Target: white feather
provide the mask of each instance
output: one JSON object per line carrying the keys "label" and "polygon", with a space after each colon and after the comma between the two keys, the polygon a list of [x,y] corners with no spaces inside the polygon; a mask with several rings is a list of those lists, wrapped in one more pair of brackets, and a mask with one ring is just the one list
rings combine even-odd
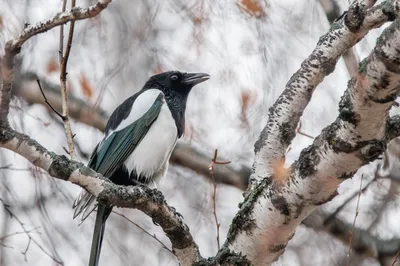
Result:
{"label": "white feather", "polygon": [[[134,170],[138,175],[142,175],[151,178],[155,179],[160,177],[164,174],[168,167],[168,160],[172,151],[176,144],[178,134],[176,125],[171,113],[164,99],[159,115],[150,128],[146,135],[132,153],[127,159],[124,164],[129,172]],[[104,139],[111,135],[113,132],[121,130],[133,123],[144,115],[151,107],[158,96],[163,93],[157,89],[151,89],[144,92],[136,98],[136,99],[127,118],[122,121],[114,131],[110,131]]]}
{"label": "white feather", "polygon": [[140,174],[150,178],[151,177],[155,179],[162,176],[168,168],[168,160],[172,151],[176,144],[178,134],[176,125],[171,113],[165,101],[158,117],[154,122],[146,135],[132,153],[127,159],[124,164],[130,173],[134,169],[138,175]]}
{"label": "white feather", "polygon": [[131,109],[130,113],[127,118],[121,121],[121,122],[116,129],[112,130],[110,130],[106,136],[105,135],[104,139],[107,139],[113,132],[122,130],[123,129],[133,123],[144,115],[150,108],[153,104],[157,97],[162,93],[160,90],[156,89],[151,89],[144,92],[138,96],[135,100]]}

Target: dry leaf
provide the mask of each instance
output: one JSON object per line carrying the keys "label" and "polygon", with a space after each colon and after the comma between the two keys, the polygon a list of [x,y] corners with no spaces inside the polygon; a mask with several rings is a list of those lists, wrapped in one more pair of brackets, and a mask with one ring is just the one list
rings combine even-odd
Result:
{"label": "dry leaf", "polygon": [[90,100],[93,94],[93,89],[91,85],[90,86],[89,81],[84,73],[81,73],[80,78],[80,85],[85,96]]}
{"label": "dry leaf", "polygon": [[284,156],[282,159],[278,161],[273,165],[274,175],[275,176],[273,176],[276,183],[281,184],[282,184],[287,181],[291,173],[291,168],[285,168],[284,166],[285,160]]}
{"label": "dry leaf", "polygon": [[50,73],[55,72],[59,70],[59,66],[58,61],[57,62],[54,58],[50,60],[49,60],[47,64],[46,71],[47,69],[47,73]]}
{"label": "dry leaf", "polygon": [[71,93],[75,90],[74,89],[71,82],[68,80],[67,81],[66,86],[68,93]]}
{"label": "dry leaf", "polygon": [[257,18],[260,18],[264,16],[265,14],[263,7],[260,0],[238,0],[240,1],[236,3],[240,9],[242,11],[248,14]]}
{"label": "dry leaf", "polygon": [[249,123],[247,117],[247,113],[249,106],[253,103],[255,98],[253,93],[249,91],[242,91],[241,96],[241,119],[243,123],[247,126],[249,126]]}
{"label": "dry leaf", "polygon": [[159,64],[158,63],[154,69],[153,68],[153,73],[155,74],[159,74],[165,71],[161,65]]}
{"label": "dry leaf", "polygon": [[195,16],[194,18],[193,16],[193,23],[196,25],[198,25],[202,23],[202,18],[200,17]]}

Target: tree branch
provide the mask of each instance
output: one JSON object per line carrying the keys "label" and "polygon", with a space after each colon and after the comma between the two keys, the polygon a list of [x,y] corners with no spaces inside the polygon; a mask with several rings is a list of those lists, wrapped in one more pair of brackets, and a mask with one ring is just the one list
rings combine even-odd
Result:
{"label": "tree branch", "polygon": [[355,44],[371,29],[382,25],[385,21],[392,20],[399,14],[400,1],[387,1],[376,7],[368,9],[356,2],[342,18],[334,23],[328,33],[321,38],[312,54],[304,61],[300,70],[291,78],[284,91],[270,110],[267,124],[255,146],[256,155],[252,177],[252,186],[233,221],[227,239],[221,252],[230,252],[246,254],[246,258],[255,265],[270,265],[283,253],[288,242],[292,238],[297,227],[316,207],[332,199],[336,194],[336,188],[345,179],[352,176],[360,167],[377,158],[386,149],[386,123],[388,112],[397,96],[398,91],[400,51],[396,49],[400,44],[400,23],[397,19],[381,36],[375,49],[367,59],[360,63],[358,76],[352,79],[339,105],[339,116],[335,122],[323,130],[320,136],[315,139],[312,145],[302,151],[298,160],[291,167],[291,173],[284,184],[274,181],[273,165],[284,157],[284,151],[295,135],[295,128],[304,109],[310,100],[314,89],[326,75],[332,72],[339,57],[347,48]]}
{"label": "tree branch", "polygon": [[[400,246],[400,239],[386,240],[382,240],[373,236],[367,231],[356,228],[354,232],[354,237],[352,245],[352,249],[359,254],[376,258],[380,257],[393,256],[391,252]],[[348,245],[349,233],[351,227],[336,217],[336,215],[328,215],[316,210],[305,219],[302,224],[317,231],[322,231],[343,242],[343,244]],[[193,147],[183,142],[178,142],[170,160],[170,163],[190,168],[198,173],[203,175],[207,178],[210,176],[208,167],[210,160],[207,156]],[[108,117],[106,113],[100,109],[95,109],[83,101],[71,95],[69,99],[71,117],[78,121],[103,131]],[[233,186],[244,191],[247,187],[251,171],[248,167],[244,167],[240,170],[235,170],[228,165],[214,165],[215,178],[217,182]],[[22,73],[19,84],[13,83],[13,93],[22,98],[30,104],[40,104],[45,105],[44,99],[37,91],[32,82],[36,80],[37,75],[33,73]],[[58,86],[54,86],[42,81],[43,88],[51,103],[55,109],[61,110],[60,90]],[[400,115],[391,118],[388,123],[388,134],[392,139],[400,135]],[[370,182],[364,189],[369,186]]]}
{"label": "tree branch", "polygon": [[101,203],[118,207],[131,208],[135,208],[143,212],[152,218],[155,223],[160,225],[170,240],[174,251],[178,259],[182,265],[190,265],[194,262],[200,259],[199,250],[191,235],[188,227],[182,220],[180,214],[167,204],[161,192],[155,189],[151,189],[145,186],[119,186],[114,184],[104,177],[78,162],[69,160],[64,156],[60,156],[47,150],[33,139],[26,135],[16,132],[6,125],[0,126],[0,147],[6,148],[19,154],[27,159],[34,165],[41,168],[47,172],[53,177],[76,184],[84,188],[95,196]]}
{"label": "tree branch", "polygon": [[115,185],[107,179],[80,163],[68,160],[65,156],[61,156],[49,151],[28,136],[15,131],[9,127],[7,117],[9,111],[10,93],[13,79],[14,59],[19,52],[23,43],[32,36],[68,22],[95,16],[108,6],[111,0],[102,0],[87,8],[74,8],[69,11],[60,13],[53,18],[25,28],[18,37],[6,43],[5,55],[2,61],[2,84],[0,88],[0,147],[6,148],[19,154],[27,159],[33,164],[45,170],[53,177],[74,183],[84,188],[91,193],[103,204],[129,208],[137,208],[152,218],[154,222],[160,225],[171,241],[174,252],[182,265],[190,265],[200,259],[199,250],[190,233],[187,225],[183,223],[180,214],[167,204],[161,192],[142,186],[128,187]]}
{"label": "tree branch", "polygon": [[[338,4],[337,5],[336,0],[321,0],[319,1],[326,14],[328,21],[332,24],[334,23],[336,19],[340,17],[340,8]],[[357,73],[358,65],[357,59],[353,48],[350,48],[344,52],[343,56],[342,56],[345,63],[347,69],[349,73],[350,77],[354,77]]]}
{"label": "tree branch", "polygon": [[[352,249],[359,254],[368,257],[379,259],[386,258],[384,257],[392,258],[400,248],[400,239],[396,238],[384,240],[372,235],[366,230],[355,228],[353,232]],[[333,235],[337,239],[341,241],[344,245],[348,245],[351,229],[352,231],[352,225],[344,222],[336,217],[329,218],[328,221],[329,214],[327,214],[321,210],[316,210],[306,218],[303,222],[304,225],[318,232],[322,231]]]}
{"label": "tree branch", "polygon": [[36,35],[68,22],[90,18],[95,16],[105,9],[112,0],[100,0],[93,5],[87,8],[74,8],[66,12],[59,13],[51,19],[45,20],[34,25],[27,25],[17,37],[7,42],[5,46],[5,54],[1,63],[2,64],[1,69],[2,83],[0,91],[0,124],[5,123],[6,121],[9,110],[10,93],[13,79],[14,58],[20,51],[23,44],[30,38]]}
{"label": "tree branch", "polygon": [[[68,37],[67,44],[64,55],[62,57],[63,49],[62,51],[63,45],[63,31],[64,25],[60,25],[60,54],[61,52],[60,59],[61,59],[60,66],[61,64],[60,71],[60,76],[61,94],[62,100],[63,120],[64,128],[66,135],[69,151],[68,149],[69,156],[70,154],[71,159],[74,159],[74,146],[73,135],[69,118],[68,95],[66,82],[67,78],[67,65],[72,45],[75,21],[70,21],[70,27]],[[67,0],[63,0],[63,5],[62,10],[64,13]],[[71,0],[71,9],[75,8],[75,0]]]}
{"label": "tree branch", "polygon": [[3,201],[4,200],[0,198],[0,202],[1,201],[3,206],[11,218],[15,218],[23,230],[23,232],[18,232],[10,234],[0,238],[0,241],[4,240],[4,239],[13,235],[20,234],[24,234],[28,237],[28,241],[27,245],[25,249],[22,253],[25,257],[25,261],[27,261],[27,253],[29,249],[30,245],[32,241],[44,254],[50,258],[55,262],[58,264],[63,265],[63,262],[58,258],[57,258],[51,254],[45,249],[43,247],[32,235],[31,233],[36,230],[40,228],[41,227],[32,228],[34,229],[27,230],[24,223],[16,216],[14,212],[11,211],[10,206]]}
{"label": "tree branch", "polygon": [[[80,122],[93,127],[103,132],[109,115],[106,112],[90,105],[85,101],[78,98],[73,95],[69,95],[68,103],[69,105],[69,113],[70,117]],[[29,104],[39,104],[46,105],[45,100],[38,90],[36,80],[40,78],[34,72],[26,72],[21,74],[13,84],[12,93],[26,101]],[[61,90],[60,86],[51,84],[47,82],[42,78],[39,79],[44,93],[48,101],[58,113],[62,111]]]}
{"label": "tree branch", "polygon": [[258,140],[255,144],[255,158],[253,166],[254,172],[251,177],[250,183],[255,185],[261,182],[264,178],[273,174],[274,165],[284,157],[286,150],[295,136],[295,129],[304,110],[310,101],[313,91],[323,80],[328,75],[333,72],[337,62],[344,52],[361,40],[370,30],[379,27],[387,21],[391,21],[398,15],[399,9],[399,1],[390,1],[388,0],[378,6],[368,9],[358,1],[354,1],[345,15],[333,24],[328,33],[321,37],[316,47],[312,53],[302,64],[300,69],[294,74],[286,85],[285,89],[274,104],[269,111],[269,119]]}
{"label": "tree branch", "polygon": [[270,110],[268,122],[255,146],[256,155],[252,177],[252,184],[231,226],[227,240],[214,259],[201,260],[198,248],[185,224],[173,208],[168,206],[160,192],[142,186],[130,187],[118,186],[81,164],[48,151],[35,141],[26,136],[11,129],[8,124],[7,119],[13,74],[14,58],[25,41],[36,34],[64,23],[84,16],[81,10],[99,9],[98,14],[110,1],[102,1],[86,9],[75,9],[58,15],[53,19],[25,29],[18,38],[8,42],[6,46],[6,54],[2,62],[2,77],[3,81],[0,91],[0,146],[13,151],[23,156],[33,164],[47,171],[51,176],[80,185],[97,197],[100,202],[120,207],[137,208],[152,217],[153,221],[160,224],[170,239],[176,255],[183,265],[190,265],[197,261],[199,265],[213,265],[217,263],[229,263],[235,265],[269,265],[280,256],[300,223],[313,210],[333,197],[337,186],[345,179],[353,175],[358,168],[374,159],[385,149],[387,140],[386,124],[389,110],[398,92],[400,51],[395,49],[400,43],[400,22],[396,21],[384,32],[372,54],[360,64],[359,72],[356,77],[349,82],[349,86],[339,106],[340,115],[335,122],[323,130],[311,146],[302,151],[299,159],[291,166],[288,179],[283,182],[274,182],[274,166],[283,159],[286,149],[294,137],[297,124],[315,89],[325,76],[332,72],[339,57],[349,48],[367,34],[370,29],[378,27],[384,23],[395,19],[399,12],[399,1],[387,1],[376,7],[369,9],[358,1],[353,4],[345,15],[333,24],[329,32],[321,38],[315,50],[303,63],[301,69],[291,78],[282,94]]}

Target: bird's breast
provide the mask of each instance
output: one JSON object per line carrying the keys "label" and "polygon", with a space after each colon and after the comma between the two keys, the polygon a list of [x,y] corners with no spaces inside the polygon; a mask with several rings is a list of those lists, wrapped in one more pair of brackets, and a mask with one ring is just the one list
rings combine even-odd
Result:
{"label": "bird's breast", "polygon": [[156,120],[155,120],[147,133],[133,152],[127,159],[124,164],[130,174],[133,170],[138,176],[143,176],[149,179],[152,179],[164,174],[166,170],[171,153],[176,144],[178,133],[176,124],[170,110],[165,102],[164,103],[160,112]]}

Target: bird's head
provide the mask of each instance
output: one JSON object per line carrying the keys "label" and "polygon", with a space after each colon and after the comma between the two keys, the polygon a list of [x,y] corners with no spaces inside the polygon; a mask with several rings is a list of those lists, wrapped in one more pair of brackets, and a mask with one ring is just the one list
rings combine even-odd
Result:
{"label": "bird's head", "polygon": [[187,96],[191,90],[194,86],[209,79],[211,77],[205,73],[187,73],[176,71],[169,71],[165,72],[152,76],[146,83],[144,88],[157,88],[163,91],[163,92],[172,91],[182,95]]}

